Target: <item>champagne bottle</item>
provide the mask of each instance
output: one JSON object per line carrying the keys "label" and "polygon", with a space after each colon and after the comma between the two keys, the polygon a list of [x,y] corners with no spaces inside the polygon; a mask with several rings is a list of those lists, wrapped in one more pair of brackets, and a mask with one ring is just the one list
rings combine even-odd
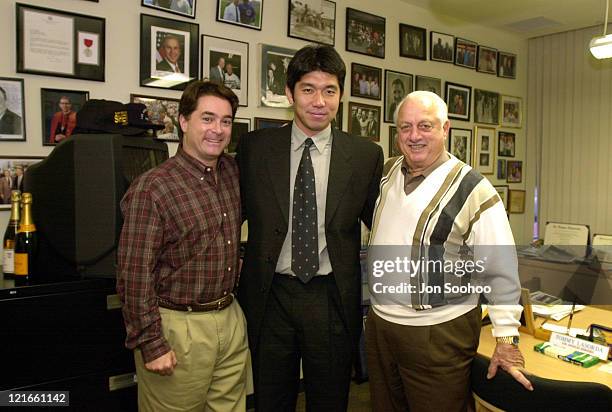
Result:
{"label": "champagne bottle", "polygon": [[24,192],[21,198],[22,212],[15,245],[14,264],[14,272],[15,286],[29,285],[33,280],[34,260],[37,250],[37,232],[32,217],[32,197],[31,193]]}
{"label": "champagne bottle", "polygon": [[3,238],[3,274],[5,279],[12,279],[14,275],[14,253],[16,237],[18,231],[18,227],[20,219],[20,205],[21,193],[18,189],[11,192],[11,213],[8,225]]}

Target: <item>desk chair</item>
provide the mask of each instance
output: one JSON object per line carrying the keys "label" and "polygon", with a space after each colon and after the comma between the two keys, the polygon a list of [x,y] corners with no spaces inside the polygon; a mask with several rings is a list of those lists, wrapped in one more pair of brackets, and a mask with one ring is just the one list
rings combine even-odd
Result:
{"label": "desk chair", "polygon": [[476,411],[486,410],[499,411],[569,411],[574,412],[582,410],[608,412],[612,411],[612,391],[607,386],[597,383],[561,381],[543,378],[532,375],[528,376],[534,388],[533,392],[528,391],[509,374],[499,368],[495,377],[491,381],[486,378],[489,363],[489,359],[481,355],[477,355],[473,360],[471,374],[471,382],[472,390],[476,403]]}

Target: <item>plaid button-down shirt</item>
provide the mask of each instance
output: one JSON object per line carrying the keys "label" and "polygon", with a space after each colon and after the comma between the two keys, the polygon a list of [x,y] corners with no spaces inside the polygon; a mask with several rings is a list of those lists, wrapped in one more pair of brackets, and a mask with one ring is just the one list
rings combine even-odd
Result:
{"label": "plaid button-down shirt", "polygon": [[155,359],[171,349],[162,333],[158,302],[158,298],[177,304],[206,303],[223,297],[234,289],[238,274],[238,266],[241,216],[238,169],[234,160],[225,154],[220,157],[216,171],[193,158],[179,148],[177,155],[136,179],[120,202],[124,220],[118,252],[117,290],[123,304],[123,312],[127,333],[126,346],[131,349],[139,347],[146,363]]}

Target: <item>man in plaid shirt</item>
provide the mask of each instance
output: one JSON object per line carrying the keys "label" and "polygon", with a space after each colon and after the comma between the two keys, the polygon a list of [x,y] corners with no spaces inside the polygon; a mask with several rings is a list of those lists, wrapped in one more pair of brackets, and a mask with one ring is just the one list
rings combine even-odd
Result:
{"label": "man in plaid shirt", "polygon": [[185,89],[179,105],[179,118],[181,143],[175,156],[158,167],[147,172],[133,182],[121,203],[124,221],[119,247],[117,289],[123,304],[123,312],[127,333],[126,346],[134,350],[138,380],[139,411],[186,410],[245,411],[247,346],[244,315],[233,294],[239,272],[238,268],[241,215],[237,164],[224,151],[230,141],[233,120],[238,104],[237,96],[224,85],[198,81],[192,83]]}

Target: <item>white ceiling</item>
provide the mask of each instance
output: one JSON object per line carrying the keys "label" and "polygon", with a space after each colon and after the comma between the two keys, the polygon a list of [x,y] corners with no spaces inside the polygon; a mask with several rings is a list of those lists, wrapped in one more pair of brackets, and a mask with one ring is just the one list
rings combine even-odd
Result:
{"label": "white ceiling", "polygon": [[424,8],[440,17],[451,16],[458,19],[507,31],[524,38],[534,37],[597,25],[603,26],[606,0],[400,0],[407,3]]}

